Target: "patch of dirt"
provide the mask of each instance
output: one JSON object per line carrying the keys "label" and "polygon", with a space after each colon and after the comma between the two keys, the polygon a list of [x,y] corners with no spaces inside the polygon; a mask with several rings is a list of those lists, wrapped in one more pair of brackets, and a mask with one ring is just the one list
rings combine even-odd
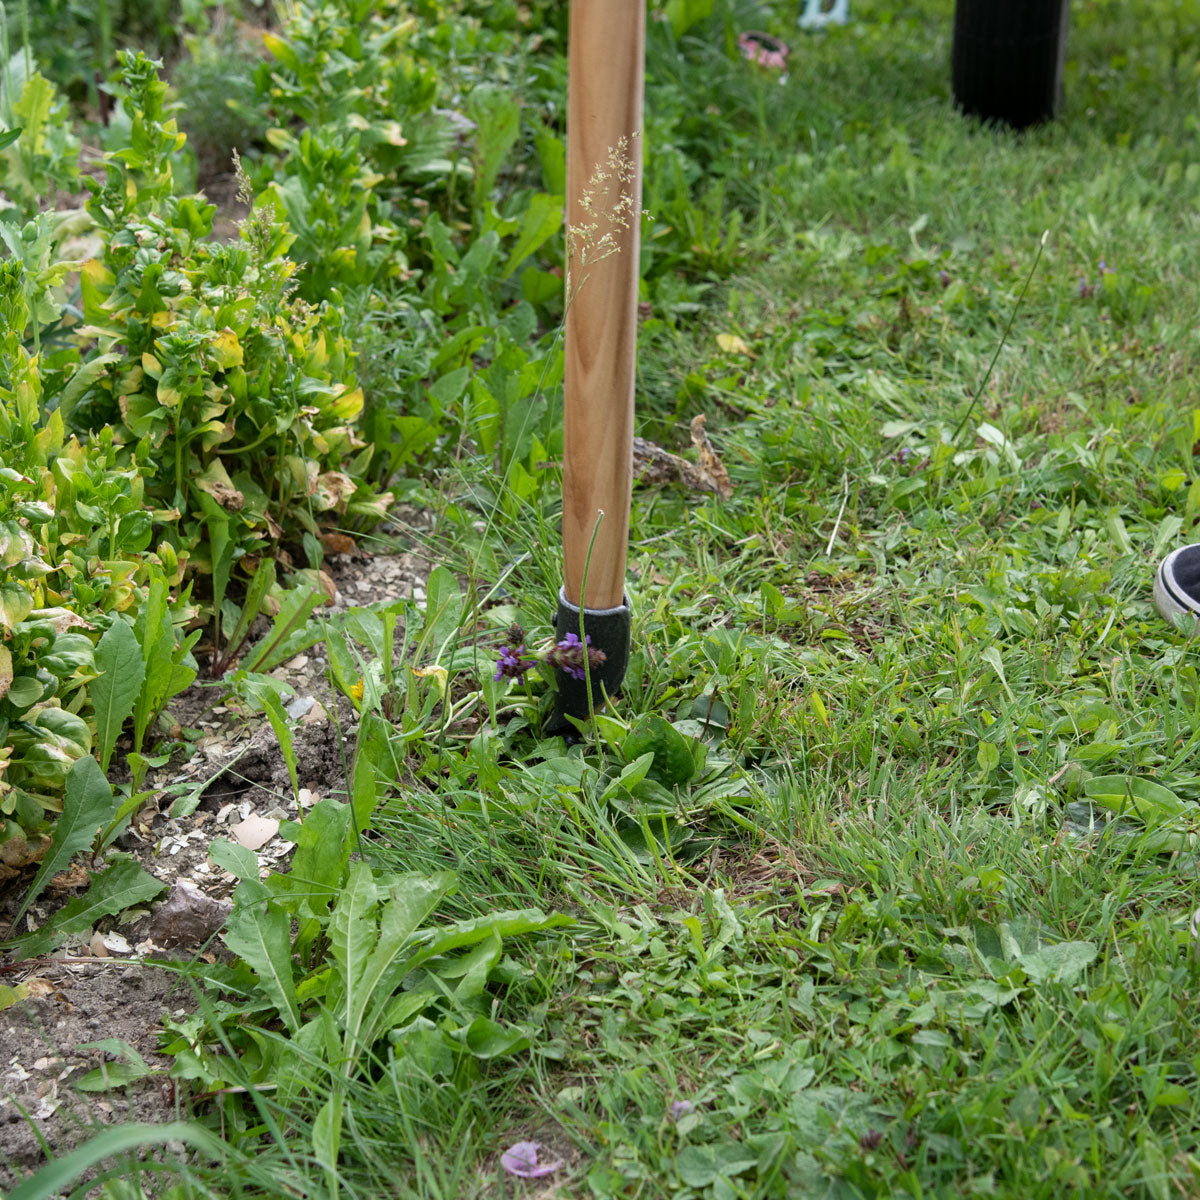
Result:
{"label": "patch of dirt", "polygon": [[326,562],[337,586],[337,593],[329,611],[335,613],[351,607],[390,602],[411,596],[421,602],[425,597],[425,584],[430,568],[429,563],[415,554],[375,555],[361,551],[331,555]]}
{"label": "patch of dirt", "polygon": [[[193,747],[186,763],[170,762],[146,779],[153,794],[115,844],[164,885],[163,895],[147,908],[132,909],[68,939],[53,957],[0,967],[0,985],[30,984],[35,997],[0,1012],[0,1190],[5,1190],[44,1161],[40,1137],[59,1155],[88,1137],[98,1125],[175,1119],[175,1103],[164,1100],[165,1076],[149,1077],[116,1092],[83,1096],[70,1083],[100,1062],[99,1052],[78,1050],[78,1044],[115,1036],[133,1045],[153,1068],[165,1071],[171,1063],[155,1053],[162,1018],[168,1007],[179,1016],[192,1006],[191,991],[170,973],[139,965],[145,955],[212,958],[221,946],[215,939],[236,880],[208,860],[208,845],[217,838],[238,839],[258,853],[261,874],[281,868],[293,847],[278,834],[280,821],[295,821],[324,795],[345,795],[345,766],[353,752],[357,714],[325,679],[327,663],[320,643],[270,672],[293,690],[285,705],[291,720],[300,791],[294,796],[287,767],[274,733],[262,717],[236,707],[217,682],[199,680],[169,706],[178,738]],[[337,587],[327,614],[410,596],[423,600],[429,565],[413,554],[371,554],[357,550],[331,557],[326,565]],[[85,865],[77,864],[52,881],[21,924],[34,929],[88,884]],[[32,866],[18,879],[0,885],[0,930],[4,934],[34,873]]]}
{"label": "patch of dirt", "polygon": [[[177,1116],[170,1086],[163,1090],[170,1061],[157,1053],[157,1034],[165,1011],[190,1009],[190,994],[166,971],[110,960],[106,963],[44,963],[22,978],[18,972],[0,976],[8,986],[24,981],[37,996],[0,1012],[0,1189],[8,1191],[45,1162],[41,1141],[44,1137],[58,1156],[86,1140],[102,1127],[136,1121],[158,1122]],[[79,1047],[106,1038],[120,1038],[135,1048],[155,1073],[122,1088],[99,1093],[80,1093],[73,1085],[106,1057],[100,1052]]]}
{"label": "patch of dirt", "polygon": [[207,174],[200,182],[200,190],[208,201],[216,206],[212,229],[212,238],[217,241],[228,242],[236,240],[241,222],[249,215],[250,206],[239,199],[237,178],[233,172]]}
{"label": "patch of dirt", "polygon": [[[518,1194],[530,1200],[564,1200],[577,1194],[570,1187],[569,1180],[579,1169],[583,1161],[583,1152],[556,1123],[544,1122],[540,1124],[518,1125],[501,1142],[503,1148],[494,1160],[498,1163],[503,1159],[504,1150],[520,1143],[532,1142],[538,1147],[537,1158],[539,1165],[560,1164],[550,1175],[524,1180],[519,1183],[506,1186],[495,1180],[501,1194],[507,1194],[510,1187]],[[486,1176],[479,1181],[486,1187],[494,1181]],[[502,1166],[497,1166],[497,1175],[507,1178]],[[536,1108],[537,1101],[530,1096],[530,1105]]]}
{"label": "patch of dirt", "polygon": [[[734,905],[753,906],[782,895],[788,897],[811,886],[818,877],[817,871],[803,859],[794,847],[772,838],[767,838],[755,847],[714,844],[703,881],[705,888],[722,887]],[[666,889],[659,894],[659,902],[689,909],[696,904],[696,893],[673,889]]]}

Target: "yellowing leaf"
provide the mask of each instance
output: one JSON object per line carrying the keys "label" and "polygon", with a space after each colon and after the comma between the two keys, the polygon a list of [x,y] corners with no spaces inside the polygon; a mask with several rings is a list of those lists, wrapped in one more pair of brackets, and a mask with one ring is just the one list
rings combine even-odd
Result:
{"label": "yellowing leaf", "polygon": [[263,43],[274,58],[294,71],[299,69],[300,64],[298,56],[294,48],[282,38],[274,34],[263,32]]}
{"label": "yellowing leaf", "polygon": [[161,364],[157,358],[148,352],[143,352],[142,359],[142,365],[145,372],[153,378],[158,379],[162,372],[162,368]]}
{"label": "yellowing leaf", "polygon": [[14,630],[30,613],[34,606],[33,598],[26,589],[15,583],[6,583],[0,590],[0,626],[10,631]]}
{"label": "yellowing leaf", "polygon": [[732,334],[718,334],[717,341],[719,348],[725,353],[754,357],[753,352],[740,336]]}
{"label": "yellowing leaf", "polygon": [[30,994],[28,986],[23,983],[15,986],[0,985],[0,1011],[5,1009],[27,998]]}
{"label": "yellowing leaf", "polygon": [[36,435],[37,448],[44,460],[61,450],[64,442],[65,432],[61,409],[56,409],[46,420],[44,427]]}
{"label": "yellowing leaf", "polygon": [[325,366],[328,361],[328,353],[324,333],[322,332],[309,343],[308,350],[305,361],[307,367],[315,373]]}
{"label": "yellowing leaf", "polygon": [[397,147],[401,147],[408,144],[408,140],[402,136],[401,125],[397,122],[392,120],[381,123],[380,129],[385,140],[390,144]]}
{"label": "yellowing leaf", "polygon": [[439,666],[430,666],[432,667],[413,669],[413,676],[420,678],[434,678],[440,696],[443,700],[446,694],[448,679],[447,669]]}
{"label": "yellowing leaf", "polygon": [[164,330],[170,327],[173,323],[173,314],[166,310],[159,310],[152,315],[151,322],[152,327],[157,330]]}
{"label": "yellowing leaf", "polygon": [[331,412],[343,420],[353,421],[361,414],[364,404],[364,394],[360,387],[341,395],[331,406]]}
{"label": "yellowing leaf", "polygon": [[244,356],[242,348],[236,335],[232,329],[226,327],[217,336],[212,345],[212,352],[218,366],[222,369],[228,369],[242,366],[244,362]]}
{"label": "yellowing leaf", "polygon": [[90,282],[98,287],[111,287],[115,282],[115,275],[98,259],[88,259],[82,264],[81,272]]}

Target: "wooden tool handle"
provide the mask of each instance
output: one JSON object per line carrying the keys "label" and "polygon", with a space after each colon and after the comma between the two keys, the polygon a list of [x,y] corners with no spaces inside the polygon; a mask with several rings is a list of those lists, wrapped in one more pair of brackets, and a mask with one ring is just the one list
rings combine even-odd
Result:
{"label": "wooden tool handle", "polygon": [[[589,610],[619,606],[623,600],[631,493],[642,168],[645,0],[572,0],[570,15],[567,150],[568,289],[565,334],[563,497],[564,584],[568,600]],[[589,563],[588,550],[601,512],[600,523]],[[586,562],[587,596],[582,596]]]}

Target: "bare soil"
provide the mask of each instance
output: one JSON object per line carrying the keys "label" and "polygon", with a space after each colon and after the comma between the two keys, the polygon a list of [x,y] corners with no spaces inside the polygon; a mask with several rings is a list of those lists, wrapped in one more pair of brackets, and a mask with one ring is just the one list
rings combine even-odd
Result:
{"label": "bare soil", "polygon": [[[7,1191],[44,1162],[43,1138],[58,1156],[85,1141],[101,1127],[130,1122],[171,1121],[176,1114],[166,1070],[171,1064],[156,1053],[161,1018],[169,1010],[183,1011],[191,1007],[190,996],[172,973],[114,959],[43,964],[23,980],[37,996],[0,1013],[0,1190]],[[157,1072],[123,1088],[100,1094],[77,1092],[71,1083],[99,1065],[105,1054],[80,1047],[105,1038],[119,1038],[131,1044]]]}

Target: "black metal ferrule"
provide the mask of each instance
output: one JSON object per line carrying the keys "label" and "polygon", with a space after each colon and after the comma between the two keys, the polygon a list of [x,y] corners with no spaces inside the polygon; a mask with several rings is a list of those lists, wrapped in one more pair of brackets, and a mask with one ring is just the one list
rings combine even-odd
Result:
{"label": "black metal ferrule", "polygon": [[[603,651],[605,662],[590,669],[592,703],[597,710],[603,706],[605,696],[614,696],[619,692],[627,670],[631,640],[631,609],[627,595],[622,606],[604,609],[582,609],[583,630],[592,649]],[[559,668],[556,673],[557,684],[554,709],[545,730],[550,734],[576,733],[567,716],[586,721],[589,715],[587,680],[576,678]],[[560,641],[569,633],[580,634],[581,608],[568,600],[564,590],[560,589],[554,625],[556,639]]]}

